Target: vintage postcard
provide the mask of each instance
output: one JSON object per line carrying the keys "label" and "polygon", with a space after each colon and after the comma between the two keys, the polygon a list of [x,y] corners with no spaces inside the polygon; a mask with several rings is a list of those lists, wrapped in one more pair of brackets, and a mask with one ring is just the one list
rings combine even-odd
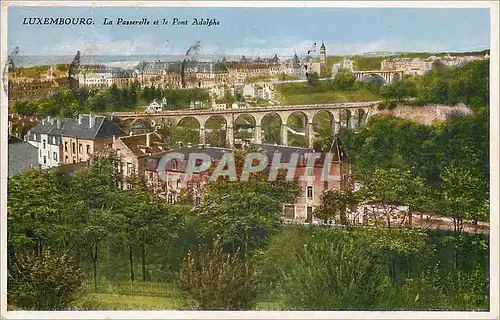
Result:
{"label": "vintage postcard", "polygon": [[2,319],[71,318],[317,318],[460,318],[489,319],[499,318],[498,235],[498,84],[498,2],[207,2],[3,1],[1,10],[1,129],[1,311]]}

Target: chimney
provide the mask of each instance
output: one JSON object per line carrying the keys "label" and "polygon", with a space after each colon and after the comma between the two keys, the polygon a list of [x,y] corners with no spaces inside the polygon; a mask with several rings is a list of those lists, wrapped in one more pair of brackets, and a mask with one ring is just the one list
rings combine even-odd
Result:
{"label": "chimney", "polygon": [[58,118],[56,118],[56,128],[59,129],[61,128],[61,120]]}
{"label": "chimney", "polygon": [[81,125],[82,123],[82,116],[83,115],[79,114],[78,119],[78,125]]}
{"label": "chimney", "polygon": [[113,145],[114,145],[116,141],[116,136],[114,133],[112,137]]}
{"label": "chimney", "polygon": [[91,128],[93,127],[95,123],[96,117],[92,115],[89,115],[89,127]]}
{"label": "chimney", "polygon": [[146,145],[149,149],[150,145],[150,133],[147,133],[146,136]]}

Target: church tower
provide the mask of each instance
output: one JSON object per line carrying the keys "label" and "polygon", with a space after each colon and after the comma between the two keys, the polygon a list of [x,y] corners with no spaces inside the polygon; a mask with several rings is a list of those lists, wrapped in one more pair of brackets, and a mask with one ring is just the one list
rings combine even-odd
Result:
{"label": "church tower", "polygon": [[323,41],[322,44],[320,48],[320,62],[322,66],[325,66],[326,64],[326,47]]}

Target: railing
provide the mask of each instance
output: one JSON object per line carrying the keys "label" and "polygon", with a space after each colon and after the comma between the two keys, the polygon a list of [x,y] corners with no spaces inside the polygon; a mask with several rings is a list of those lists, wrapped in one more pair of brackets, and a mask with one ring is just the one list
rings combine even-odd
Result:
{"label": "railing", "polygon": [[115,293],[133,295],[167,296],[176,296],[178,289],[176,285],[172,283],[150,282],[141,282],[137,281],[131,282],[132,281],[123,282],[98,281],[96,286],[94,282],[95,281],[88,280],[83,282],[82,287],[82,291],[89,292],[111,293]]}

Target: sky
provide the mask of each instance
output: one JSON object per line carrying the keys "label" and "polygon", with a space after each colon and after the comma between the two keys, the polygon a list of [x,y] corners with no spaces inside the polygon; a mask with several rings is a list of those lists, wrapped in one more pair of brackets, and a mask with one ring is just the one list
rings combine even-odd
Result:
{"label": "sky", "polygon": [[[325,43],[328,55],[340,55],[382,51],[397,52],[451,52],[488,49],[490,44],[490,22],[489,9],[484,8],[177,8],[129,7],[125,8],[95,7],[64,8],[60,7],[8,7],[8,34],[7,38],[9,51],[18,45],[21,55],[74,55],[78,49],[86,55],[142,55],[183,54],[196,40],[201,42],[200,54],[272,57],[275,53],[281,56],[291,56],[296,52],[301,56],[306,55],[308,50],[318,50],[321,42]],[[90,26],[63,26],[23,25],[23,18],[31,17],[92,17],[95,24]],[[147,18],[151,21],[164,18],[169,21],[167,26],[118,26],[115,21],[120,17],[127,20]],[[219,26],[171,26],[171,21],[175,18],[191,21],[195,18],[212,18],[219,21]],[[114,25],[103,25],[104,18],[113,21]]]}

